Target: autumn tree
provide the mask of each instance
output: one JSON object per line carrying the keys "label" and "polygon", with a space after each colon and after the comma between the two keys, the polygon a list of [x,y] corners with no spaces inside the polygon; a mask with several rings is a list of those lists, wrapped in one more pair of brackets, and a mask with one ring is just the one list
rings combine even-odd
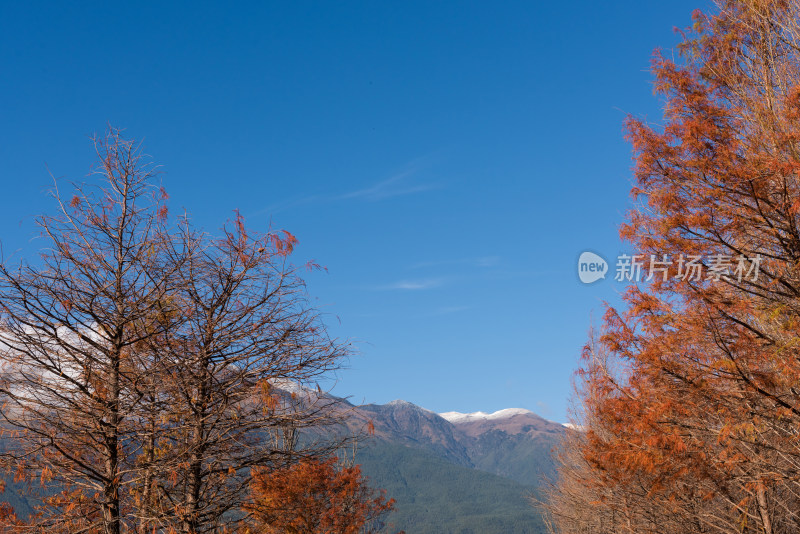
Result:
{"label": "autumn tree", "polygon": [[[213,531],[232,519],[225,515],[237,509],[246,497],[252,468],[267,469],[288,464],[292,455],[311,457],[329,454],[347,440],[329,433],[322,439],[297,440],[297,433],[310,428],[318,438],[321,431],[340,422],[345,413],[337,408],[337,400],[302,385],[312,383],[337,367],[349,348],[329,338],[316,311],[308,305],[303,282],[288,260],[296,240],[287,232],[260,234],[247,230],[241,215],[217,239],[193,230],[184,222],[172,240],[175,271],[175,290],[170,293],[172,312],[163,314],[162,335],[150,337],[148,351],[159,358],[158,390],[164,419],[170,421],[169,429],[159,428],[161,515],[180,517],[179,529],[187,534]],[[292,439],[275,441],[274,437],[292,434]]]}
{"label": "autumn tree", "polygon": [[[797,342],[800,287],[800,199],[800,5],[776,0],[721,1],[716,15],[694,14],[694,28],[686,34],[678,59],[656,53],[653,64],[657,92],[664,97],[664,127],[657,128],[631,117],[626,124],[635,154],[635,206],[621,232],[644,262],[674,259],[669,268],[631,287],[626,293],[627,311],[608,310],[600,338],[586,350],[581,376],[581,435],[568,441],[562,454],[562,467],[551,510],[556,532],[586,532],[588,523],[563,521],[565,505],[602,508],[606,532],[795,532],[800,526],[800,462],[796,428],[800,422],[800,361]],[[702,276],[690,276],[682,259],[697,258]]]}
{"label": "autumn tree", "polygon": [[[122,493],[130,478],[132,448],[124,444],[135,442],[130,419],[136,405],[141,377],[133,348],[148,333],[155,304],[165,296],[169,268],[160,264],[164,218],[163,194],[152,184],[153,171],[144,164],[135,144],[112,132],[104,139],[96,139],[98,164],[95,170],[104,184],[98,187],[78,186],[74,195],[65,199],[56,188],[53,194],[59,209],[58,214],[37,219],[46,245],[37,263],[14,263],[7,257],[0,266],[0,359],[2,363],[3,437],[9,444],[1,454],[6,466],[13,471],[64,488],[65,495],[80,491],[98,512],[86,527],[104,533],[119,533],[123,528]],[[58,505],[39,516],[39,525],[57,524],[68,520]]]}
{"label": "autumn tree", "polygon": [[[287,232],[254,233],[239,216],[215,237],[193,227],[186,216],[171,221],[165,204],[167,196],[137,145],[114,130],[97,142],[99,186],[76,185],[75,194],[67,198],[54,189],[59,214],[38,219],[45,245],[38,262],[15,262],[6,257],[0,266],[0,396],[3,402],[3,466],[18,479],[46,487],[33,515],[24,524],[5,512],[7,531],[63,533],[183,532],[189,534],[224,530],[239,517],[252,470],[285,467],[295,458],[328,455],[343,439],[323,431],[344,416],[334,399],[314,389],[316,381],[338,367],[349,346],[329,338],[317,312],[310,306],[302,279],[289,258],[296,240]],[[298,440],[297,433],[312,427],[316,432]]]}
{"label": "autumn tree", "polygon": [[252,484],[252,498],[248,508],[253,520],[253,533],[265,534],[355,534],[380,532],[384,526],[380,519],[394,508],[394,499],[386,499],[385,490],[377,491],[369,487],[362,476],[358,465],[350,467],[337,467],[338,458],[332,457],[325,459],[305,459],[288,467],[271,471],[255,470]]}

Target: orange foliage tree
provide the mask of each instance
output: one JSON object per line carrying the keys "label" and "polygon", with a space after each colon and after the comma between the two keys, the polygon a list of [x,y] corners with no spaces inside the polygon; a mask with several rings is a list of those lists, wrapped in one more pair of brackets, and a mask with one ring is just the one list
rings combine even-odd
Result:
{"label": "orange foliage tree", "polygon": [[[57,213],[37,219],[45,243],[38,262],[27,263],[4,257],[0,269],[0,468],[31,488],[37,481],[44,487],[29,518],[15,518],[7,506],[0,505],[0,530],[7,532],[89,533],[118,534],[134,532],[195,534],[225,531],[240,517],[252,468],[282,467],[296,456],[326,456],[346,439],[321,430],[342,418],[335,401],[308,386],[335,369],[349,352],[348,344],[329,337],[317,311],[310,304],[302,278],[289,259],[296,240],[291,234],[248,230],[240,216],[214,237],[193,227],[186,216],[172,223],[166,207],[167,196],[137,144],[113,130],[97,142],[99,185],[77,185],[70,200],[53,190]],[[299,442],[281,437],[313,426],[317,439]],[[296,395],[285,391],[290,386],[303,393]]]}
{"label": "orange foliage tree", "polygon": [[626,125],[635,152],[636,204],[621,232],[644,262],[698,258],[700,276],[689,274],[687,262],[673,261],[665,272],[658,272],[626,291],[627,311],[607,310],[602,333],[586,347],[583,369],[578,377],[580,430],[571,434],[560,455],[561,468],[547,508],[555,532],[746,532],[775,534],[800,530],[800,345],[800,135],[800,6],[795,2],[775,0],[724,0],[714,16],[695,12],[693,29],[687,33],[677,60],[657,53],[653,62],[656,90],[664,99],[664,126],[658,129],[631,117]]}
{"label": "orange foliage tree", "polygon": [[394,499],[387,500],[384,490],[377,491],[369,487],[361,474],[359,466],[337,468],[338,458],[332,457],[323,460],[305,459],[293,465],[274,471],[257,470],[253,477],[252,488],[252,502],[249,508],[253,521],[255,532],[266,534],[354,534],[379,532],[384,526],[380,519],[394,508]]}

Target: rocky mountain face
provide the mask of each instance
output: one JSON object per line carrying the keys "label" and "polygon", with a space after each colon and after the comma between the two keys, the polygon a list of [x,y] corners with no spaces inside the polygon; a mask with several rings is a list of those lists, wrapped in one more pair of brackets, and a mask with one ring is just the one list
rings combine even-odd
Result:
{"label": "rocky mountain face", "polygon": [[554,473],[554,464],[552,458],[552,450],[558,443],[565,431],[563,425],[548,421],[530,411],[510,409],[484,416],[456,419],[450,421],[460,433],[475,468],[506,477],[526,485],[538,486],[544,478],[552,477]]}
{"label": "rocky mountain face", "polygon": [[566,430],[564,426],[546,420],[527,410],[511,409],[488,414],[482,413],[464,414],[453,412],[438,414],[405,401],[395,401],[382,405],[371,404],[353,407],[353,421],[362,428],[372,426],[374,435],[361,441],[361,449],[355,458],[374,486],[384,488],[397,500],[396,511],[390,519],[396,528],[417,534],[442,534],[451,533],[498,534],[512,532],[519,534],[537,534],[547,532],[538,513],[531,505],[529,497],[536,495],[543,478],[554,474],[552,451]]}
{"label": "rocky mountain face", "polygon": [[369,404],[360,406],[356,409],[366,419],[372,422],[374,429],[374,438],[388,441],[398,444],[425,449],[448,461],[460,465],[471,467],[472,463],[468,451],[463,442],[463,437],[457,428],[438,414],[402,400],[398,400],[382,405]]}
{"label": "rocky mountain face", "polygon": [[488,414],[483,413],[465,414],[454,412],[437,414],[405,401],[395,401],[382,405],[367,404],[355,408],[362,420],[371,420],[374,427],[374,435],[376,439],[426,450],[449,462],[499,475],[529,486],[538,486],[542,478],[553,475],[552,451],[565,431],[565,426],[544,419],[532,412],[520,409],[510,409]]}

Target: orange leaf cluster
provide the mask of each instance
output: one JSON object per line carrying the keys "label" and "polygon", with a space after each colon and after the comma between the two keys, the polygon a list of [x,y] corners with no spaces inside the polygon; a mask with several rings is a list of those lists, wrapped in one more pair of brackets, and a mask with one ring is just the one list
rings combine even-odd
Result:
{"label": "orange leaf cluster", "polygon": [[377,532],[380,527],[379,518],[393,509],[394,499],[387,500],[384,491],[376,491],[368,487],[358,465],[347,468],[337,468],[337,457],[333,457],[323,460],[308,459],[288,467],[271,471],[259,470],[254,473],[252,487],[252,503],[249,509],[255,520],[256,532],[267,534],[353,534]]}

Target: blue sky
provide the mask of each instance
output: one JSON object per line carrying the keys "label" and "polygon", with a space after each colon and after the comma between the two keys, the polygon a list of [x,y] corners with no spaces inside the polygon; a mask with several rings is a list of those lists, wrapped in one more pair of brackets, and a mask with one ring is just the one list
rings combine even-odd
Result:
{"label": "blue sky", "polygon": [[586,287],[577,280],[576,257],[587,248],[611,257],[623,249],[616,230],[629,204],[631,153],[621,134],[627,112],[659,122],[659,101],[653,96],[648,67],[653,48],[675,46],[674,26],[687,27],[697,1],[581,2],[203,2],[77,3],[3,2],[0,7],[0,238],[6,253],[24,246],[34,234],[32,217],[53,208],[45,193],[54,174],[64,185],[85,179],[93,158],[89,136],[111,124],[140,140],[161,168],[173,211],[185,207],[197,223],[213,232],[238,208],[255,229],[284,228],[298,236],[297,263],[314,258],[329,270],[308,276],[309,288],[335,336],[353,339],[360,351],[337,376],[334,392],[358,402],[383,403],[400,397],[435,411],[492,411],[508,407],[529,408],[552,420],[564,421],[579,352],[590,326],[602,316],[602,300],[616,302],[621,286],[608,279]]}

